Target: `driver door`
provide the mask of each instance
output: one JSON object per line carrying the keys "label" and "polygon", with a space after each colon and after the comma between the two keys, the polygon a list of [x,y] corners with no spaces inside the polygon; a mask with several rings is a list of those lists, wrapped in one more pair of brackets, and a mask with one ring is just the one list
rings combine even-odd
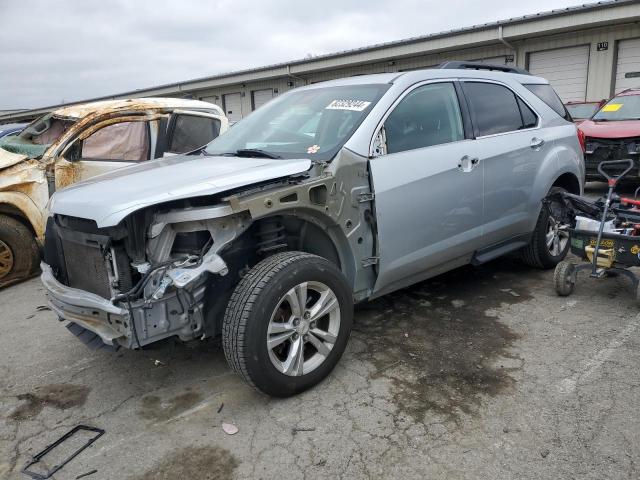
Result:
{"label": "driver door", "polygon": [[374,290],[375,295],[384,294],[468,262],[475,249],[481,244],[483,212],[483,166],[474,154],[474,141],[465,120],[454,81],[421,84],[404,94],[384,121],[383,126],[374,143],[374,149],[378,155],[369,161],[374,193],[378,239],[378,275]]}
{"label": "driver door", "polygon": [[153,157],[157,135],[158,122],[143,118],[137,121],[130,117],[118,123],[109,123],[94,131],[85,138],[78,138],[72,141],[63,158],[57,160],[55,166],[55,182],[56,190],[86,179],[147,160]]}

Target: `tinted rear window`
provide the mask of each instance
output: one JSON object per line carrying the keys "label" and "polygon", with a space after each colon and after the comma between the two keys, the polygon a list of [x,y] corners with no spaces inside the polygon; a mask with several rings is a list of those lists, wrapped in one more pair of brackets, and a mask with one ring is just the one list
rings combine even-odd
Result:
{"label": "tinted rear window", "polygon": [[559,115],[568,121],[572,121],[572,119],[561,100],[550,84],[522,84],[525,87],[543,101]]}
{"label": "tinted rear window", "polygon": [[219,135],[220,127],[220,121],[216,119],[191,115],[178,115],[176,119],[173,128],[170,145],[168,151],[174,153],[186,153],[206,145]]}
{"label": "tinted rear window", "polygon": [[507,88],[500,85],[488,83],[464,82],[463,87],[468,101],[474,127],[476,131],[476,136],[483,136],[519,130],[523,128],[523,121],[517,99],[513,92]]}

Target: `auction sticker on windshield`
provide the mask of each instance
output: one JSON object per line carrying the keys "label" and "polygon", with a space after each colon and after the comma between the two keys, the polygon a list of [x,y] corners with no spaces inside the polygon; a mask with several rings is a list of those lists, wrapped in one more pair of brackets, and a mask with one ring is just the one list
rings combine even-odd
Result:
{"label": "auction sticker on windshield", "polygon": [[623,105],[624,104],[607,104],[609,105],[605,105],[602,110],[608,112],[615,112],[619,110]]}
{"label": "auction sticker on windshield", "polygon": [[372,103],[368,101],[356,100],[340,99],[336,99],[331,102],[325,109],[341,110],[362,111],[368,107]]}

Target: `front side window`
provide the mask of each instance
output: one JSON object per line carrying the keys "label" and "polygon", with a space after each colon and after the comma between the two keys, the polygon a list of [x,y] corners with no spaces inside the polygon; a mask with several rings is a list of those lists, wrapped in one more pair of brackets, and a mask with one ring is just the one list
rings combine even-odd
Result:
{"label": "front side window", "polygon": [[452,83],[438,83],[424,85],[415,89],[403,98],[386,120],[384,124],[386,140],[387,153],[394,153],[458,141],[464,139],[464,133],[461,113],[455,89]]}
{"label": "front side window", "polygon": [[274,99],[235,125],[229,131],[215,139],[207,146],[205,153],[209,155],[248,156],[265,156],[275,158],[307,158],[323,161],[331,160],[347,141],[384,93],[389,88],[389,84],[371,84],[369,85],[350,85],[305,89],[288,93]]}
{"label": "front side window", "polygon": [[[525,110],[528,117],[527,121],[523,120],[523,116],[516,95],[509,89],[498,84],[475,82],[464,82],[464,89],[468,102],[472,121],[474,125],[476,136],[483,136],[520,130],[532,122],[529,113]],[[526,107],[525,103],[520,103]]]}
{"label": "front side window", "polygon": [[213,118],[191,115],[179,114],[175,119],[172,128],[170,145],[168,151],[172,153],[186,153],[197,149],[206,145],[219,135],[220,129],[220,121]]}
{"label": "front side window", "polygon": [[615,121],[636,120],[640,120],[640,95],[622,95],[624,96],[615,97],[608,102],[593,116],[592,120],[597,121]]}
{"label": "front side window", "polygon": [[125,122],[109,125],[95,132],[82,141],[81,159],[88,160],[128,161],[135,162],[149,159],[149,130],[147,122]]}

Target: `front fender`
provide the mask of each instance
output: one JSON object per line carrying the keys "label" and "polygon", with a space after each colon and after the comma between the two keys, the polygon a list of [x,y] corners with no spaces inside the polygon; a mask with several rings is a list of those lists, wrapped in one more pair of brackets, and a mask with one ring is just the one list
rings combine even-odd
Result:
{"label": "front fender", "polygon": [[45,221],[44,214],[32,200],[30,197],[23,193],[15,192],[0,192],[0,205],[8,205],[18,210],[29,222],[35,232],[37,238],[41,241],[43,240],[45,228]]}

